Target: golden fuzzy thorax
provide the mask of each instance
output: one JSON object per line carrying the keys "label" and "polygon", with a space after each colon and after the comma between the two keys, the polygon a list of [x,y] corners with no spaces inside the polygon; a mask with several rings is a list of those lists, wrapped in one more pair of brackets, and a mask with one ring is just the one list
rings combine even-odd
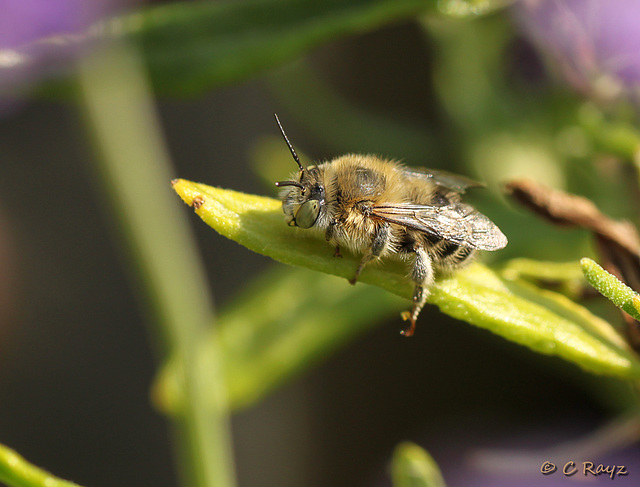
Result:
{"label": "golden fuzzy thorax", "polygon": [[[383,222],[371,217],[370,211],[373,206],[391,202],[411,202],[409,189],[404,183],[399,164],[372,156],[346,155],[326,164],[318,166],[319,170],[324,172],[327,214],[330,226],[334,221],[334,229],[329,236],[332,243],[348,248],[357,253],[361,253],[371,248],[371,236]],[[388,243],[380,257],[394,251],[397,246],[396,232],[392,232],[392,238]],[[433,186],[424,189],[425,193],[432,191]],[[429,195],[424,196],[429,201]]]}

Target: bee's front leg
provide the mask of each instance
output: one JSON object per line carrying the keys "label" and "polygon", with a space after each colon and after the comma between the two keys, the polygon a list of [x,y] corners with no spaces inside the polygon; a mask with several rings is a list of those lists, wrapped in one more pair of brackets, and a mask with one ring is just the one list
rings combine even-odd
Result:
{"label": "bee's front leg", "polygon": [[[339,228],[340,224],[339,221],[334,219],[329,224],[327,228],[325,234],[325,240],[332,243],[336,243],[337,237],[336,233],[339,233]],[[335,250],[333,256],[339,258],[343,257],[341,253],[340,246],[339,244],[335,244]]]}
{"label": "bee's front leg", "polygon": [[364,268],[366,264],[375,258],[380,256],[387,246],[391,236],[390,229],[390,225],[385,222],[378,226],[374,232],[372,240],[372,244],[367,254],[364,255],[361,260],[353,278],[348,281],[353,285],[355,284],[361,272]]}
{"label": "bee's front leg", "polygon": [[415,331],[416,321],[419,314],[424,305],[429,294],[429,290],[434,281],[434,274],[432,260],[422,246],[416,243],[414,248],[415,254],[413,266],[411,270],[411,278],[416,284],[414,290],[412,310],[403,312],[401,316],[406,321],[410,321],[410,325],[408,329],[401,332],[404,336],[412,336]]}

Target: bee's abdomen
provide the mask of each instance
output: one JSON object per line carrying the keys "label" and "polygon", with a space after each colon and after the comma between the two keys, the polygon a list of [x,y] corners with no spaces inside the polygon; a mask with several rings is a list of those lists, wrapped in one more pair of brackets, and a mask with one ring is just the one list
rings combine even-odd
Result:
{"label": "bee's abdomen", "polygon": [[443,243],[434,249],[434,262],[438,267],[445,268],[458,267],[466,263],[473,254],[475,250],[451,242],[443,241]]}
{"label": "bee's abdomen", "polygon": [[398,248],[398,252],[403,253],[410,253],[414,252],[417,245],[425,249],[430,256],[435,266],[441,270],[445,270],[459,267],[467,263],[475,252],[473,249],[459,245],[436,235],[428,234],[424,232],[412,232],[410,231],[405,233],[399,242]]}
{"label": "bee's abdomen", "polygon": [[450,257],[458,252],[461,248],[459,245],[454,243],[444,241],[439,250],[439,257],[442,259],[450,258]]}

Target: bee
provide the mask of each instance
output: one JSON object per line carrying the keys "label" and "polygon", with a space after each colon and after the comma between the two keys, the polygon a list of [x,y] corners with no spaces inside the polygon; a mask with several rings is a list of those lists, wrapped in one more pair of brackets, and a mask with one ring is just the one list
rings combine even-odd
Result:
{"label": "bee", "polygon": [[326,240],[335,246],[335,256],[341,256],[340,249],[345,248],[362,257],[353,277],[349,282],[354,285],[368,262],[396,256],[409,262],[409,276],[414,285],[412,309],[400,315],[410,325],[400,333],[406,336],[414,335],[417,318],[427,299],[436,274],[450,272],[468,263],[476,250],[497,250],[507,246],[507,238],[491,220],[468,204],[464,203],[461,196],[468,188],[482,185],[467,178],[442,171],[406,167],[397,162],[370,155],[349,154],[321,164],[303,167],[276,114],[276,122],[299,170],[287,180],[275,183],[281,189],[282,208],[288,225],[323,232]]}

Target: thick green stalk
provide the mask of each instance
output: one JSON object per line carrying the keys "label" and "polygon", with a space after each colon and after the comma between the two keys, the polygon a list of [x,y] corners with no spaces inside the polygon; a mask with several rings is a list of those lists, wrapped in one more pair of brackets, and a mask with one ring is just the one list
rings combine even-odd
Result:
{"label": "thick green stalk", "polygon": [[178,202],[170,189],[170,165],[159,130],[151,97],[136,52],[124,45],[111,45],[80,62],[78,73],[80,89],[80,104],[97,150],[96,164],[112,211],[123,233],[128,255],[139,272],[148,307],[153,315],[149,321],[158,327],[151,330],[154,337],[161,336],[166,353],[175,356],[179,365],[182,387],[187,399],[177,430],[180,443],[179,462],[185,482],[196,487],[231,487],[235,483],[231,453],[227,412],[217,354],[208,357],[208,368],[200,367],[196,350],[208,325],[214,320],[208,285],[197,257],[196,248]]}

